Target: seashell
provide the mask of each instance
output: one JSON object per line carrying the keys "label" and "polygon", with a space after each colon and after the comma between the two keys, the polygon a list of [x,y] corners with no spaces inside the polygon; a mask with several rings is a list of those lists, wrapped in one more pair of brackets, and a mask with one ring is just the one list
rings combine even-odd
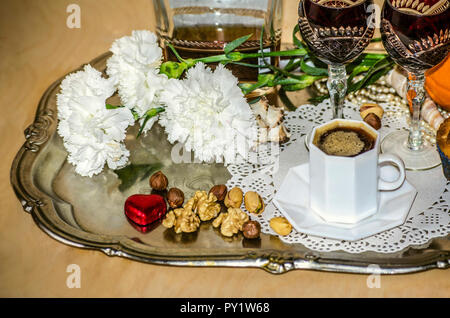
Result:
{"label": "seashell", "polygon": [[427,97],[422,107],[421,111],[421,115],[424,120],[430,124],[430,126],[437,130],[441,124],[444,120],[443,116],[441,114],[437,108],[437,107],[434,101],[429,97]]}

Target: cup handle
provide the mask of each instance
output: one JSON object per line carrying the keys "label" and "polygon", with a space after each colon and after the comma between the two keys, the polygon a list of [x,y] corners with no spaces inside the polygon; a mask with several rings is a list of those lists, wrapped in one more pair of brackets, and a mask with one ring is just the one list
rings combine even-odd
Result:
{"label": "cup handle", "polygon": [[386,162],[392,163],[393,165],[397,166],[400,172],[399,177],[397,180],[390,182],[383,180],[379,178],[378,188],[382,191],[386,191],[395,190],[401,187],[406,177],[405,171],[405,167],[403,162],[402,159],[395,155],[391,154],[380,154],[379,156],[378,165],[379,165]]}

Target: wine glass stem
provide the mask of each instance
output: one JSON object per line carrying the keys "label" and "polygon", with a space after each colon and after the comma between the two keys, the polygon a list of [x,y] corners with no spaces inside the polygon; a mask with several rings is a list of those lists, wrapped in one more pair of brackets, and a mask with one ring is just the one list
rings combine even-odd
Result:
{"label": "wine glass stem", "polygon": [[408,101],[412,107],[412,115],[411,120],[410,131],[408,141],[408,148],[415,151],[421,149],[423,144],[423,140],[422,133],[420,127],[420,122],[421,108],[425,98],[425,88],[424,90],[425,77],[424,73],[408,73]]}
{"label": "wine glass stem", "polygon": [[331,104],[333,112],[333,119],[343,118],[343,106],[345,95],[346,97],[347,85],[346,70],[344,65],[340,64],[331,65],[331,63],[328,67],[328,78],[327,87],[329,92]]}

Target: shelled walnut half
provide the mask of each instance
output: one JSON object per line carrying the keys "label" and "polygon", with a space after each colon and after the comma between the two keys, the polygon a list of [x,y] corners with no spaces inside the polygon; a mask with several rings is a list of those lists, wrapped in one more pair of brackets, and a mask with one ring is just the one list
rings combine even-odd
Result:
{"label": "shelled walnut half", "polygon": [[216,203],[217,199],[213,193],[208,194],[204,191],[197,191],[194,197],[197,201],[195,210],[198,216],[200,217],[201,221],[208,221],[216,217],[220,211],[221,208],[219,203]]}
{"label": "shelled walnut half", "polygon": [[194,232],[198,229],[200,225],[200,221],[199,217],[195,213],[195,212],[188,208],[178,208],[167,213],[166,217],[161,224],[167,228],[174,228],[175,233],[190,233]]}
{"label": "shelled walnut half", "polygon": [[213,222],[213,226],[217,228],[220,226],[220,231],[223,236],[230,237],[238,233],[243,230],[243,224],[249,220],[249,216],[239,208],[230,207],[227,212],[220,214]]}

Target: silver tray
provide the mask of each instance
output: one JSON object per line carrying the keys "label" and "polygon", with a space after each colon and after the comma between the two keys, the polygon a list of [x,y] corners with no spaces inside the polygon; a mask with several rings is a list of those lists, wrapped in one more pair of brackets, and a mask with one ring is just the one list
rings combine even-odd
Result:
{"label": "silver tray", "polygon": [[[138,179],[121,183],[116,173],[108,170],[93,178],[82,178],[75,174],[73,168],[66,160],[67,154],[57,133],[56,96],[62,78],[51,85],[40,100],[34,122],[25,131],[25,142],[16,156],[11,169],[11,182],[17,196],[26,212],[30,213],[37,225],[52,238],[71,246],[102,251],[109,256],[118,256],[153,264],[182,266],[237,267],[250,267],[261,268],[271,273],[282,273],[295,269],[305,269],[335,272],[397,274],[417,272],[435,268],[448,268],[450,260],[450,237],[433,239],[425,246],[409,248],[399,252],[389,254],[370,252],[355,254],[344,252],[316,252],[298,244],[285,244],[276,237],[263,234],[258,242],[246,240],[240,235],[225,240],[209,223],[203,223],[199,231],[193,234],[175,234],[173,230],[158,226],[146,234],[137,231],[129,224],[123,213],[123,203],[128,196],[135,193],[150,193],[147,175],[154,169],[162,167],[169,179],[170,185],[179,187],[189,195],[197,189],[207,190],[214,184],[225,183],[230,175],[222,165],[190,164],[175,164],[170,159],[171,145],[167,142],[162,129],[157,125],[143,138],[135,140],[136,128],[132,127],[126,142],[131,154],[131,161],[137,172]],[[106,61],[110,54],[105,53],[89,63],[101,72],[105,70]],[[290,96],[297,105],[306,102],[308,91]]]}

